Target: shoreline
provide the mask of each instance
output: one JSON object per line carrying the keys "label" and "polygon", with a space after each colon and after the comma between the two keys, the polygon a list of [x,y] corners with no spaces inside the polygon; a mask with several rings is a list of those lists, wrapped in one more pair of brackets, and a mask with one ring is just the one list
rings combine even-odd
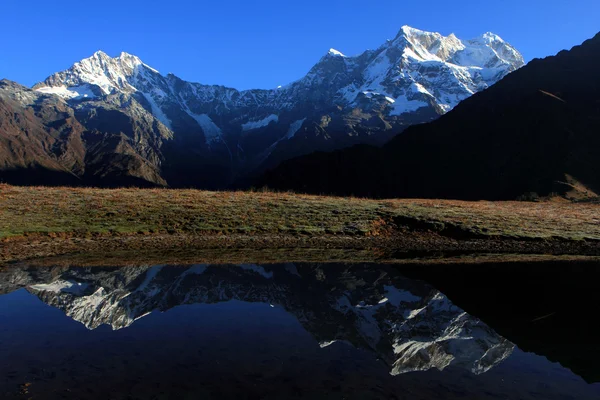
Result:
{"label": "shoreline", "polygon": [[69,260],[74,263],[87,263],[91,261],[97,265],[121,264],[125,260],[156,260],[156,264],[166,259],[176,263],[187,260],[193,263],[201,261],[268,262],[316,261],[321,262],[349,261],[364,262],[388,262],[397,263],[406,260],[433,260],[487,256],[492,255],[497,258],[528,259],[550,257],[600,257],[600,241],[530,240],[519,240],[503,238],[460,240],[428,233],[391,237],[326,237],[258,236],[239,235],[221,236],[158,235],[109,236],[96,238],[60,237],[14,238],[0,242],[0,267],[18,263],[39,263],[46,259]]}
{"label": "shoreline", "polygon": [[206,250],[217,252],[258,250],[275,254],[311,249],[328,259],[326,252],[368,251],[376,255],[408,254],[433,253],[540,254],[600,256],[600,205],[562,202],[516,202],[466,201],[423,199],[393,199],[381,200],[266,192],[214,192],[186,189],[114,189],[47,187],[20,187],[0,184],[0,265],[26,260],[75,254],[110,254],[115,252],[166,253]]}

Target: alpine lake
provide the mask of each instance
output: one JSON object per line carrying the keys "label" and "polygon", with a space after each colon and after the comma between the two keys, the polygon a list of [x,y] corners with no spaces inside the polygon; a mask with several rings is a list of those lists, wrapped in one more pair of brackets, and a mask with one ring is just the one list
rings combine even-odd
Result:
{"label": "alpine lake", "polygon": [[487,258],[474,262],[415,259],[397,263],[361,262],[169,263],[142,262],[131,265],[74,265],[49,261],[43,265],[21,263],[0,268],[0,399],[577,399],[600,399],[600,349],[596,319],[600,303],[597,288],[600,266],[598,259],[552,259],[515,261]]}

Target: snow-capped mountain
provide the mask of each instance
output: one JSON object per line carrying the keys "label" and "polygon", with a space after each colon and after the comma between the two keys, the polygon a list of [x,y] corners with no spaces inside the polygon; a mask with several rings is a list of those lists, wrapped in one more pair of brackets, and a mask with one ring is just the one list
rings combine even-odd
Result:
{"label": "snow-capped mountain", "polygon": [[[427,122],[449,111],[462,100],[488,87],[524,64],[522,56],[510,45],[494,34],[487,33],[473,40],[461,41],[455,36],[426,32],[404,26],[396,37],[374,50],[369,50],[357,56],[349,57],[334,49],[329,50],[304,77],[285,86],[269,90],[238,90],[226,87],[187,82],[172,74],[164,76],[134,55],[123,53],[113,58],[100,51],[34,86],[35,91],[39,96],[56,95],[63,99],[88,131],[124,134],[128,145],[139,155],[150,152],[153,156],[149,163],[168,185],[222,186],[241,176],[273,166],[286,159],[320,150],[328,151],[361,143],[382,144],[412,124]],[[147,140],[134,135],[139,128],[165,138],[151,147],[146,146]],[[150,124],[138,120],[141,107],[156,120]],[[110,110],[111,118],[101,115],[99,110]],[[115,119],[123,122],[115,127]],[[146,147],[139,148],[140,139]],[[118,118],[114,112],[125,114]]]}
{"label": "snow-capped mountain", "polygon": [[295,317],[323,348],[341,342],[369,350],[388,364],[392,375],[435,368],[441,370],[451,366],[464,368],[475,374],[481,374],[496,366],[513,353],[514,345],[494,332],[491,328],[454,305],[441,293],[425,283],[405,278],[390,270],[381,269],[370,266],[325,266],[314,264],[246,265],[215,265],[131,267],[104,269],[67,268],[44,275],[40,270],[12,271],[12,291],[21,284],[46,303],[62,310],[70,317],[93,329],[106,324],[117,330],[129,327],[137,320],[155,311],[165,312],[178,305],[203,303],[211,304],[233,300],[264,303],[283,308]]}
{"label": "snow-capped mountain", "polygon": [[[445,37],[438,33],[425,32],[404,25],[396,38],[374,51],[370,50],[356,57],[348,57],[332,48],[305,77],[289,85],[271,90],[251,90],[243,91],[182,81],[172,74],[164,76],[135,56],[125,53],[113,58],[100,51],[76,64],[68,70],[54,74],[35,87],[38,92],[56,94],[68,99],[97,97],[111,94],[140,92],[148,100],[156,117],[168,127],[172,126],[171,121],[177,117],[169,107],[176,105],[194,119],[207,113],[214,115],[251,108],[253,112],[246,115],[240,114],[237,122],[238,130],[247,131],[266,127],[272,122],[279,123],[279,114],[292,110],[305,101],[323,101],[329,106],[355,107],[365,99],[375,103],[378,98],[387,102],[384,113],[397,116],[410,113],[424,107],[435,106],[446,112],[467,97],[493,84],[510,72],[522,66],[524,62],[519,52],[496,35],[487,33],[478,38],[463,42],[453,35]],[[198,122],[198,128],[206,130],[205,122]]]}

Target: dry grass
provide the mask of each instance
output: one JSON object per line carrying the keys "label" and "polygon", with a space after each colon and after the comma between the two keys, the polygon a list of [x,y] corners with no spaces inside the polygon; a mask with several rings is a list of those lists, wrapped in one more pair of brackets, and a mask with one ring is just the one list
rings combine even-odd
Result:
{"label": "dry grass", "polygon": [[322,235],[381,236],[402,232],[430,230],[451,236],[461,232],[479,237],[492,236],[496,237],[581,240],[586,239],[600,240],[600,204],[498,202],[471,202],[436,200],[376,200],[300,195],[288,193],[250,192],[213,192],[193,190],[146,189],[115,189],[20,187],[0,185],[0,239],[32,235],[92,237],[96,235],[139,235],[168,234],[205,235],[237,234],[250,235],[270,234],[318,236]]}

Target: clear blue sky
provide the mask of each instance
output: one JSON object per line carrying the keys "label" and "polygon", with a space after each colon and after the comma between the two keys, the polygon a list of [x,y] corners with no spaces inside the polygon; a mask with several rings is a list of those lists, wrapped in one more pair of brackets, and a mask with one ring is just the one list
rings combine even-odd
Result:
{"label": "clear blue sky", "polygon": [[448,34],[455,33],[459,38],[468,39],[489,31],[496,33],[519,49],[527,60],[552,54],[580,43],[600,31],[600,0],[501,0],[491,1],[469,0],[456,1],[352,0],[175,0],[166,1],[112,0],[93,1],[3,0],[2,5],[2,30],[4,34],[0,54],[0,78],[4,77],[29,86],[101,49],[113,57],[124,51],[140,56],[143,61],[164,74],[171,72],[184,79],[209,84],[221,84],[242,89],[251,88],[269,88],[288,83],[303,76],[329,48],[335,48],[348,55],[355,55],[367,49],[377,47],[395,36],[402,25]]}

